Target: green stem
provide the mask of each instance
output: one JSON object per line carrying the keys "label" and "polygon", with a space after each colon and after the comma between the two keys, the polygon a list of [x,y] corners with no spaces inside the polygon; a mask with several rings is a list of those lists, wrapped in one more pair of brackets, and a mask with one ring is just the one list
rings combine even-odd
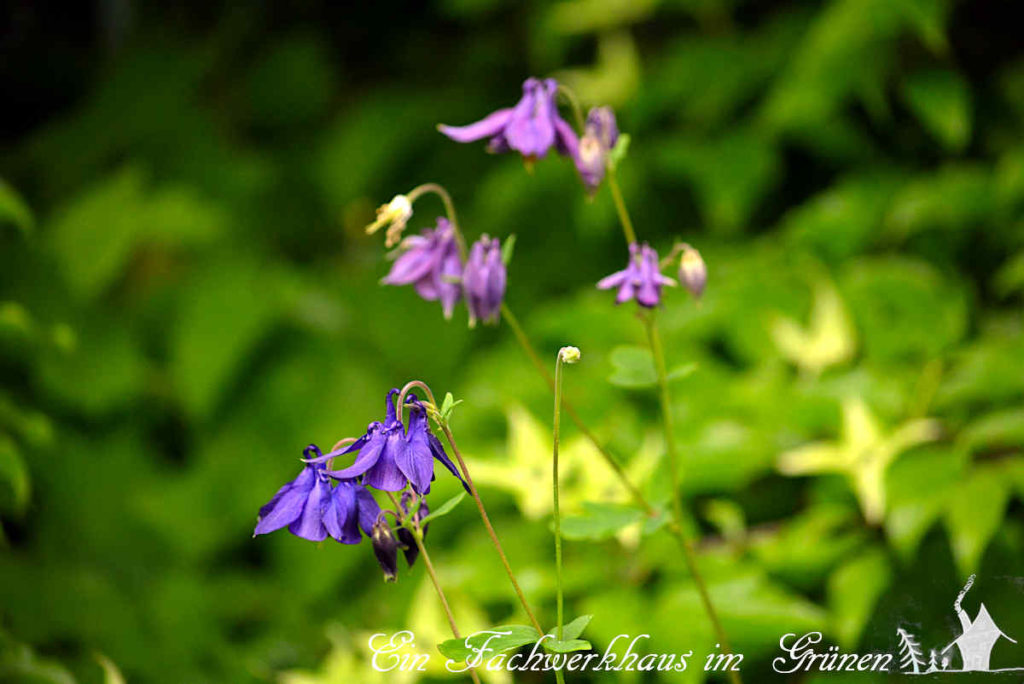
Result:
{"label": "green stem", "polygon": [[[674,516],[677,533],[686,564],[697,588],[703,606],[723,651],[728,654],[732,653],[728,638],[721,623],[696,560],[696,555],[691,543],[681,528],[683,517],[683,509],[680,491],[681,485],[668,378],[663,348],[656,321],[655,311],[650,311],[643,319],[657,374],[667,453],[669,458]],[[733,684],[742,684],[738,672],[730,670],[728,674]]]}
{"label": "green stem", "polygon": [[558,91],[569,104],[573,112],[575,121],[577,125],[580,135],[582,135],[585,127],[584,119],[581,106],[578,99],[573,91],[566,86],[560,83],[558,86]]}
{"label": "green stem", "polygon": [[[435,568],[424,544],[422,532],[418,525],[413,525],[411,531],[420,555],[423,559],[428,575],[432,582],[448,621],[453,636],[457,639],[462,639],[460,631],[457,625],[449,603],[443,590]],[[389,497],[395,506],[396,513],[404,526],[406,521],[401,512],[401,506],[393,493],[387,492]],[[469,674],[475,684],[481,684],[475,669],[470,669]],[[418,511],[418,501],[415,507]]]}
{"label": "green stem", "polygon": [[[639,488],[630,481],[619,461],[586,425],[568,399],[563,399],[562,404],[566,412],[581,433],[593,445],[629,492],[636,504],[642,508],[648,516],[653,517],[659,514],[645,498]],[[555,385],[554,380],[539,356],[518,320],[508,306],[503,302],[501,312],[502,316],[526,355],[548,385],[550,390],[554,391]]]}
{"label": "green stem", "polygon": [[457,244],[463,261],[465,261],[467,254],[467,248],[464,237],[460,229],[454,204],[448,191],[441,185],[437,183],[429,182],[417,186],[407,194],[410,203],[414,203],[414,201],[424,194],[431,193],[438,195],[444,204],[446,215],[454,230]]}
{"label": "green stem", "polygon": [[607,168],[607,172],[606,177],[620,221],[621,226],[627,243],[632,244],[638,241],[617,179],[617,172],[614,166],[609,164]]}
{"label": "green stem", "polygon": [[506,555],[491,522],[460,451],[457,446],[449,426],[443,422],[438,422],[457,460],[470,492],[476,503],[479,513],[493,545],[497,551],[507,575],[521,604],[531,623],[540,635],[545,633],[530,607],[522,590],[512,570]]}
{"label": "green stem", "polygon": [[[556,586],[557,608],[556,636],[559,641],[564,640],[564,599],[563,576],[562,542],[560,518],[559,487],[559,460],[560,418],[562,399],[562,369],[564,360],[563,355],[564,350],[560,350],[556,358],[554,382],[553,450],[552,466],[553,470],[552,484],[553,490],[553,518],[555,545]],[[556,679],[559,684],[564,684],[564,674],[561,669],[556,669]]]}

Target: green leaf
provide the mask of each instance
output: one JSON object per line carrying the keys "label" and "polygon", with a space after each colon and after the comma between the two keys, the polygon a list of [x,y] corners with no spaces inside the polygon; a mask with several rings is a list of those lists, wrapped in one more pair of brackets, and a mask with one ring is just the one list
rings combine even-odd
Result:
{"label": "green leaf", "polygon": [[1011,483],[999,467],[979,468],[972,472],[967,481],[963,483],[953,492],[946,516],[946,523],[951,539],[954,555],[959,571],[965,576],[977,571],[986,548],[1002,522],[1005,508],[1009,498]]}
{"label": "green leaf", "polygon": [[[610,356],[610,360],[613,366],[613,371],[607,380],[612,384],[623,388],[640,389],[657,386],[657,375],[652,354],[646,347],[622,345],[614,348]],[[669,382],[686,378],[695,372],[699,366],[695,363],[687,363],[675,367],[668,372],[668,378]]]}
{"label": "green leaf", "polygon": [[536,642],[540,637],[539,633],[532,627],[524,625],[503,625],[486,630],[482,630],[468,637],[461,639],[450,639],[438,644],[437,648],[444,656],[456,662],[464,662],[486,644],[488,654],[495,654]]}
{"label": "green leaf", "polygon": [[34,220],[31,210],[14,188],[0,178],[0,224],[11,223],[24,233],[30,232],[34,227]]}
{"label": "green leaf", "polygon": [[455,400],[451,392],[447,392],[443,400],[442,405],[440,408],[440,416],[443,422],[447,423],[449,421],[455,407],[463,402],[463,400]]}
{"label": "green leaf", "polygon": [[0,483],[5,483],[11,492],[12,508],[18,512],[23,511],[28,502],[30,493],[30,484],[29,475],[15,442],[0,434]]}
{"label": "green leaf", "polygon": [[962,150],[970,139],[971,125],[970,96],[966,82],[955,72],[947,70],[930,70],[913,74],[904,86],[903,94],[910,108],[921,121],[924,126],[948,149],[954,151]]}
{"label": "green leaf", "polygon": [[608,155],[608,162],[613,169],[617,168],[620,163],[626,158],[631,140],[629,134],[621,133],[615,145]]}
{"label": "green leaf", "polygon": [[510,264],[513,256],[516,242],[516,234],[510,234],[506,239],[502,246],[501,253],[503,262],[506,266]]}
{"label": "green leaf", "polygon": [[431,521],[446,515],[456,508],[466,496],[466,492],[462,491],[457,494],[448,500],[435,510],[420,520],[420,524],[424,525]]}
{"label": "green leaf", "polygon": [[846,563],[831,575],[828,585],[828,592],[833,632],[841,645],[851,648],[856,645],[863,630],[871,617],[876,603],[889,586],[891,579],[891,570],[885,552],[880,549],[872,549]]}
{"label": "green leaf", "polygon": [[589,641],[578,639],[567,639],[562,641],[556,640],[546,640],[543,645],[546,650],[555,653],[566,653],[583,650],[590,650],[592,646]]}
{"label": "green leaf", "polygon": [[[563,625],[562,636],[562,641],[577,640],[592,620],[593,615],[583,615]],[[557,627],[546,633],[554,638],[557,633]]]}
{"label": "green leaf", "polygon": [[633,523],[640,521],[643,517],[643,512],[639,509],[623,504],[584,502],[583,507],[585,512],[581,515],[564,517],[561,522],[561,530],[563,538],[575,540],[595,540],[602,539],[612,536],[622,528]]}

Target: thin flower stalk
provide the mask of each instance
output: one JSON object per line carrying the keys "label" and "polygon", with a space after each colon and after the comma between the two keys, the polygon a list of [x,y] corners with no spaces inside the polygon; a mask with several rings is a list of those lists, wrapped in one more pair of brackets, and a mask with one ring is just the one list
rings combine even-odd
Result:
{"label": "thin flower stalk", "polygon": [[[467,487],[477,506],[481,519],[498,554],[506,573],[519,601],[532,625],[540,635],[545,633],[535,616],[517,580],[480,496],[452,433],[446,422],[438,419],[435,413],[435,422],[443,433],[457,460]],[[403,387],[399,395],[399,400],[403,401],[408,392],[415,388],[422,389],[426,395],[430,405],[436,409],[438,405],[430,388],[423,382],[416,380],[408,383]]]}
{"label": "thin flower stalk", "polygon": [[[559,459],[560,417],[562,401],[562,368],[565,363],[576,363],[579,359],[579,350],[574,347],[563,347],[556,356],[554,396],[552,477],[553,499],[553,520],[555,544],[556,586],[556,636],[559,641],[564,640],[564,598],[561,523],[559,493]],[[556,678],[559,684],[564,683],[564,675],[560,667],[556,672]]]}
{"label": "thin flower stalk", "polygon": [[[696,560],[696,555],[691,542],[682,529],[683,508],[680,490],[680,477],[671,406],[671,399],[663,347],[656,323],[656,310],[651,309],[642,317],[654,361],[659,387],[659,395],[670,468],[674,524],[669,528],[678,541],[688,568],[696,586],[703,606],[723,651],[727,654],[733,654],[728,638],[719,618]],[[618,183],[614,165],[609,165],[608,181],[627,245],[636,244],[636,234]],[[730,669],[729,677],[732,684],[742,684],[740,674]]]}
{"label": "thin flower stalk", "polygon": [[[457,639],[462,639],[461,633],[458,627],[452,610],[440,582],[435,568],[423,540],[423,533],[421,527],[415,519],[409,520],[401,514],[402,507],[393,493],[387,492],[388,496],[394,504],[400,523],[409,529],[419,551],[419,555],[423,558],[425,567],[434,587],[447,619],[453,636]],[[475,668],[471,668],[468,673],[475,684],[481,684]],[[418,500],[413,507],[414,510],[418,505]]]}

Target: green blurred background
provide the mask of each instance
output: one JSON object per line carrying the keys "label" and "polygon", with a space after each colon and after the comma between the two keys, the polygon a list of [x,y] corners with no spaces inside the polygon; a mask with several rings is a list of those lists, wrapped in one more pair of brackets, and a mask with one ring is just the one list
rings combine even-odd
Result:
{"label": "green blurred background", "polygon": [[[668,497],[653,377],[632,306],[616,307],[593,283],[625,263],[625,251],[607,190],[586,202],[570,162],[551,157],[527,174],[519,159],[449,142],[433,127],[470,121],[517,100],[524,77],[554,75],[575,89],[585,104],[611,104],[634,142],[619,172],[638,231],[663,252],[679,237],[701,249],[711,274],[703,302],[669,291],[661,318],[671,366],[688,368],[673,385],[687,505],[707,576],[750,682],[773,681],[770,665],[782,633],[820,630],[845,649],[895,651],[898,625],[939,649],[958,634],[951,603],[968,573],[980,573],[965,607],[984,600],[1007,635],[1024,638],[1024,524],[1024,320],[1024,57],[1011,3],[910,0],[747,1],[739,0],[574,0],[556,3],[450,0],[433,3],[148,3],[112,0],[65,6],[14,0],[4,9],[0,64],[6,103],[0,166],[0,681],[115,682],[96,660],[108,657],[130,682],[315,684],[415,680],[372,672],[365,660],[368,634],[413,627],[423,651],[448,635],[420,565],[384,586],[368,545],[312,544],[283,533],[251,539],[257,508],[298,471],[302,447],[357,434],[381,413],[386,390],[417,377],[462,399],[453,424],[527,592],[547,625],[554,619],[548,471],[551,398],[505,326],[468,331],[462,306],[451,323],[409,289],[377,286],[387,267],[381,240],[362,233],[376,206],[424,181],[438,181],[451,190],[468,234],[518,235],[507,298],[548,361],[563,343],[581,347],[584,361],[566,372],[567,394],[656,502]],[[583,502],[629,500],[573,426],[565,425],[566,499],[581,538],[567,543],[570,615],[595,614],[588,636],[598,649],[620,632],[653,634],[643,651],[704,652],[715,644],[684,565],[668,535],[595,528]],[[466,630],[521,619],[472,506],[465,503],[431,528],[430,547]],[[1024,650],[1005,641],[994,651],[994,665],[1024,665]],[[412,229],[429,226],[442,207],[429,197],[417,203]],[[434,506],[458,490],[447,477],[435,486]],[[702,681],[697,666],[666,681]]]}

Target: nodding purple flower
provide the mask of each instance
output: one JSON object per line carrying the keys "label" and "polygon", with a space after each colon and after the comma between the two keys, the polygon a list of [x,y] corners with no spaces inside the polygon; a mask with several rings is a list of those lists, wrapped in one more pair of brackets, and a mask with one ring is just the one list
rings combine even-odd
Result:
{"label": "nodding purple flower", "polygon": [[456,304],[462,296],[462,288],[458,281],[461,277],[463,266],[459,251],[454,228],[446,218],[437,218],[436,229],[425,229],[418,235],[405,238],[400,245],[397,257],[389,273],[381,282],[388,285],[414,285],[418,294],[427,301],[441,301],[445,319],[451,318]]}
{"label": "nodding purple flower", "polygon": [[[351,481],[342,481],[332,488],[323,462],[310,462],[297,477],[279,490],[270,501],[260,509],[254,535],[266,534],[288,526],[291,533],[302,538],[319,542],[330,536],[342,543],[355,544],[361,540],[360,527],[368,536],[379,509],[376,501],[362,486]],[[307,458],[318,458],[322,455],[317,445],[309,445],[304,453]]]}
{"label": "nodding purple flower", "polygon": [[523,83],[523,96],[514,107],[501,109],[474,123],[459,127],[439,125],[438,130],[456,142],[471,142],[489,138],[488,151],[495,152],[517,151],[525,158],[543,158],[553,145],[560,154],[574,156],[578,142],[576,134],[571,127],[558,113],[556,102],[557,82],[553,79],[539,79],[530,77]]}
{"label": "nodding purple flower", "polygon": [[373,550],[380,566],[384,573],[385,582],[394,582],[397,578],[397,551],[400,546],[383,515],[380,515],[372,527],[371,538]]}
{"label": "nodding purple flower", "polygon": [[[412,566],[419,555],[419,548],[411,532],[403,527],[397,530],[397,536],[403,547],[403,551],[408,566]],[[414,512],[410,512],[409,506],[413,497],[412,492],[404,492],[401,499],[401,506],[403,515],[414,520],[417,524],[429,514],[429,508],[425,500],[421,496],[419,508]],[[424,540],[429,527],[428,523],[421,528]]]}
{"label": "nodding purple flower", "polygon": [[498,319],[506,287],[507,276],[500,243],[497,238],[490,238],[485,233],[472,247],[463,274],[462,282],[470,318],[470,327],[475,326],[478,319],[488,323],[495,323]]}
{"label": "nodding purple flower", "polygon": [[342,470],[326,470],[325,475],[342,481],[361,477],[362,484],[384,491],[400,491],[409,483],[420,494],[428,493],[434,476],[433,462],[436,458],[469,489],[437,438],[430,431],[427,422],[426,409],[414,395],[407,395],[406,403],[411,404],[408,430],[404,430],[395,408],[395,396],[399,394],[399,389],[391,389],[386,399],[386,416],[383,423],[374,422],[369,425],[365,434],[346,448],[312,459],[310,463],[322,463],[345,454],[359,451],[352,465]]}
{"label": "nodding purple flower", "polygon": [[586,120],[584,134],[580,140],[574,158],[574,162],[588,192],[594,194],[605,176],[608,158],[618,139],[618,128],[613,110],[609,107],[598,107],[590,109]]}
{"label": "nodding purple flower", "polygon": [[656,307],[660,301],[662,286],[676,286],[675,281],[661,274],[657,252],[645,242],[642,246],[633,242],[629,247],[630,261],[626,268],[602,279],[597,285],[600,290],[618,288],[616,303],[620,304],[634,298],[640,305],[649,308]]}
{"label": "nodding purple flower", "polygon": [[707,267],[699,251],[687,244],[683,246],[679,267],[679,278],[684,287],[696,298],[700,298],[706,286],[707,280]]}

